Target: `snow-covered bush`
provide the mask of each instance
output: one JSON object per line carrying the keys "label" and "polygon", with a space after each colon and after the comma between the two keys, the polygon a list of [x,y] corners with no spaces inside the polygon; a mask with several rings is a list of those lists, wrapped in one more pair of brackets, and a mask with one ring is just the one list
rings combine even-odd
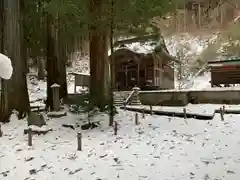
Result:
{"label": "snow-covered bush", "polygon": [[10,79],[12,75],[13,70],[12,66],[11,61],[8,57],[0,53],[0,78],[6,79]]}

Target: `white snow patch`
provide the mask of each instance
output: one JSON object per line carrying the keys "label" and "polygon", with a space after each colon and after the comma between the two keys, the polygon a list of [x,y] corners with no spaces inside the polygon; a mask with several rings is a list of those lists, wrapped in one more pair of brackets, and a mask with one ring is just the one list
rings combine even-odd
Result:
{"label": "white snow patch", "polygon": [[6,79],[10,79],[12,75],[13,71],[13,69],[11,61],[8,57],[0,53],[0,78]]}
{"label": "white snow patch", "polygon": [[[113,129],[108,127],[107,116],[101,114],[94,119],[104,120],[100,127],[92,130],[82,131],[83,139],[82,138],[83,151],[77,151],[77,140],[76,136],[80,129],[73,130],[69,128],[62,127],[61,124],[74,124],[79,122],[79,116],[69,114],[67,117],[49,120],[48,125],[53,131],[40,136],[33,135],[33,147],[28,149],[27,142],[27,135],[23,136],[23,130],[25,126],[26,122],[17,120],[14,117],[9,124],[3,124],[2,129],[4,134],[1,139],[0,148],[0,179],[5,180],[25,179],[46,180],[56,180],[69,179],[73,180],[88,179],[103,179],[101,180],[113,179],[126,180],[124,179],[138,180],[149,179],[153,180],[166,179],[172,180],[195,179],[223,179],[238,180],[240,175],[240,155],[239,151],[240,145],[240,126],[239,115],[224,115],[225,119],[223,122],[217,113],[212,121],[203,121],[191,119],[187,119],[188,124],[185,124],[184,118],[146,115],[144,120],[139,116],[140,125],[134,125],[134,113],[120,110],[115,119],[119,125],[118,136],[113,136]],[[37,173],[30,176],[30,171]]]}

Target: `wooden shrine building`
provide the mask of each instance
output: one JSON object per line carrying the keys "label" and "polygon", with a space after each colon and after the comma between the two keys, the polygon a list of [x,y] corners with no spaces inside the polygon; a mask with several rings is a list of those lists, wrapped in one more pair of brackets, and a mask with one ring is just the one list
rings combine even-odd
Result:
{"label": "wooden shrine building", "polygon": [[162,51],[162,47],[158,50],[155,49],[153,52],[145,54],[136,52],[125,47],[123,47],[113,52],[114,58],[114,86],[115,90],[119,91],[123,91],[132,90],[132,88],[136,86],[141,88],[143,90],[169,89],[174,89],[174,69],[169,64],[173,61],[173,57],[166,52]]}
{"label": "wooden shrine building", "polygon": [[231,85],[240,84],[240,57],[239,59],[235,59],[218,61],[212,61],[208,63],[208,67],[210,68],[211,76],[211,83],[212,87],[216,86],[220,87],[224,86],[227,87]]}

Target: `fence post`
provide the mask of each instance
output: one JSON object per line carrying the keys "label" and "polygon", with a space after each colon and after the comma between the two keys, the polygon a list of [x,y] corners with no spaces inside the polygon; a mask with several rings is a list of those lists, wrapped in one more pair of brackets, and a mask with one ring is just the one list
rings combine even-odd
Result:
{"label": "fence post", "polygon": [[186,108],[183,108],[184,118],[185,124],[188,124],[187,119]]}
{"label": "fence post", "polygon": [[145,111],[143,107],[142,112],[142,118],[145,119]]}
{"label": "fence post", "polygon": [[187,119],[186,112],[186,108],[183,108],[184,118],[185,119]]}
{"label": "fence post", "polygon": [[3,133],[1,129],[1,123],[0,125],[0,137],[2,137]]}
{"label": "fence post", "polygon": [[77,134],[77,149],[78,151],[82,151],[82,135],[79,131]]}
{"label": "fence post", "polygon": [[135,125],[138,125],[139,124],[138,113],[135,113]]}
{"label": "fence post", "polygon": [[114,126],[114,135],[117,135],[118,128],[118,124],[117,121],[115,121]]}
{"label": "fence post", "polygon": [[150,105],[150,114],[153,115],[152,105]]}
{"label": "fence post", "polygon": [[225,113],[225,106],[223,106],[223,116]]}
{"label": "fence post", "polygon": [[220,111],[221,121],[224,121],[224,115],[222,107],[221,106]]}
{"label": "fence post", "polygon": [[32,129],[30,127],[28,130],[28,146],[32,146]]}

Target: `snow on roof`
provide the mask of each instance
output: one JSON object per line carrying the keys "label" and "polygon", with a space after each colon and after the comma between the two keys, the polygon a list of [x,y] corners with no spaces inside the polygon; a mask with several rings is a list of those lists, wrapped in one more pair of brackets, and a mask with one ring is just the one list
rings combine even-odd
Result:
{"label": "snow on roof", "polygon": [[[148,42],[143,42],[145,43],[139,42],[137,42],[129,44],[125,44],[125,47],[117,46],[119,47],[114,48],[114,52],[115,51],[122,48],[126,48],[134,52],[139,53],[147,54],[153,52],[154,48],[155,49],[157,42],[155,41],[150,41]],[[111,51],[109,49],[108,53],[109,57],[111,55]]]}
{"label": "snow on roof", "polygon": [[8,57],[0,53],[0,78],[6,79],[10,79],[12,75],[13,69],[11,61]]}

